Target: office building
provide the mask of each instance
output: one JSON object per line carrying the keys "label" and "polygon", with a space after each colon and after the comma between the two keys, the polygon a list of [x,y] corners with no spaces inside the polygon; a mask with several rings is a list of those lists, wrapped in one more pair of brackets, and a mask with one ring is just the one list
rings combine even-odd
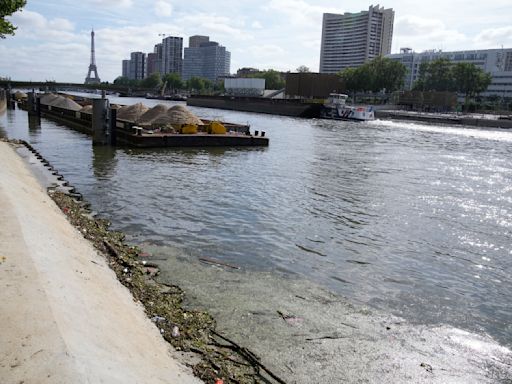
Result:
{"label": "office building", "polygon": [[160,73],[160,69],[157,65],[157,54],[155,53],[148,53],[146,59],[146,76],[148,77],[152,75],[154,73]]}
{"label": "office building", "polygon": [[162,53],[160,67],[160,73],[163,74],[172,73],[176,73],[182,76],[183,56],[183,37],[176,37],[170,36],[163,39],[161,45]]}
{"label": "office building", "polygon": [[210,42],[209,41],[209,36],[196,35],[189,37],[189,48],[195,48],[200,47],[201,44]]}
{"label": "office building", "polygon": [[506,49],[497,49],[475,50],[445,52],[438,50],[431,50],[419,53],[414,52],[411,48],[402,48],[400,54],[392,54],[385,56],[391,59],[399,61],[406,66],[408,71],[404,83],[404,90],[411,90],[419,76],[421,63],[433,61],[444,57],[454,63],[464,62],[471,63],[492,75],[492,82],[486,91],[480,95],[487,96],[495,95],[503,97],[512,97],[512,48]]}
{"label": "office building", "polygon": [[230,74],[230,66],[231,56],[230,52],[216,42],[210,41],[207,36],[192,36],[189,40],[189,47],[184,49],[183,79],[188,80],[193,77],[198,77],[207,79],[211,81],[215,81]]}
{"label": "office building", "polygon": [[163,60],[163,48],[162,43],[161,43],[154,45],[154,49],[153,53],[155,54],[155,63],[154,63],[156,71],[157,71],[161,74],[163,74],[163,70],[162,66]]}
{"label": "office building", "polygon": [[346,68],[359,66],[370,60],[379,56],[389,54],[391,50],[394,18],[394,10],[377,6],[369,6],[369,10],[356,13],[335,14],[325,13],[323,17],[320,63],[320,73],[336,73]]}
{"label": "office building", "polygon": [[146,61],[146,54],[142,52],[132,52],[130,56],[129,73],[128,78],[134,80],[141,80],[145,78],[146,73],[145,69]]}
{"label": "office building", "polygon": [[130,74],[130,61],[129,59],[127,60],[123,60],[122,63],[122,77],[124,77],[129,78]]}

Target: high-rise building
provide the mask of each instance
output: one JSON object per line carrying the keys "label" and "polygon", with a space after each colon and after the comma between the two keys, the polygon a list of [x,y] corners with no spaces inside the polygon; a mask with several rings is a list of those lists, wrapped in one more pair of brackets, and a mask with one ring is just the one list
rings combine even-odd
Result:
{"label": "high-rise building", "polygon": [[162,60],[160,73],[164,74],[171,73],[176,73],[181,76],[182,72],[183,58],[183,37],[176,37],[170,36],[162,39]]}
{"label": "high-rise building", "polygon": [[129,59],[127,60],[123,60],[122,63],[122,76],[128,78],[129,78],[130,74],[130,61]]}
{"label": "high-rise building", "polygon": [[471,63],[480,68],[484,71],[491,74],[492,80],[486,91],[481,93],[482,96],[489,96],[512,97],[512,48],[504,49],[496,49],[457,51],[444,52],[439,50],[429,50],[424,52],[418,53],[409,48],[402,48],[401,53],[388,55],[386,57],[401,62],[408,70],[405,78],[404,85],[404,90],[411,90],[419,76],[421,63],[433,61],[437,59],[444,58],[456,64],[462,62]]}
{"label": "high-rise building", "polygon": [[335,14],[327,13],[323,14],[323,20],[320,63],[320,73],[336,73],[346,68],[359,66],[370,60],[379,56],[389,54],[391,49],[393,31],[394,13],[393,9],[385,9],[378,6],[369,6],[369,10],[356,13]]}
{"label": "high-rise building", "polygon": [[189,48],[195,48],[199,47],[202,43],[208,43],[209,41],[209,36],[195,35],[190,37],[189,38]]}
{"label": "high-rise building", "polygon": [[189,41],[189,47],[184,49],[183,79],[188,80],[193,77],[198,77],[207,79],[215,82],[218,78],[228,76],[230,72],[230,68],[231,54],[225,47],[221,46],[216,42],[210,41],[207,36],[192,36]]}
{"label": "high-rise building", "polygon": [[154,73],[159,73],[160,71],[156,64],[157,62],[157,54],[155,53],[148,53],[146,59],[146,76],[148,77],[152,75]]}
{"label": "high-rise building", "polygon": [[129,75],[129,79],[138,80],[144,79],[146,74],[145,63],[146,65],[146,54],[142,52],[132,52],[130,56]]}
{"label": "high-rise building", "polygon": [[161,74],[164,74],[162,65],[163,61],[163,47],[162,43],[161,43],[154,45],[154,52],[156,56],[155,59],[155,67],[157,71]]}

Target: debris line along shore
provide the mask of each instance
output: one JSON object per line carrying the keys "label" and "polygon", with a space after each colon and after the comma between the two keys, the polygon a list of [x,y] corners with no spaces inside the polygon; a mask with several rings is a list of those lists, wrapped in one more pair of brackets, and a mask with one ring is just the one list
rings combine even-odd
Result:
{"label": "debris line along shore", "polygon": [[[107,377],[109,382],[123,382],[124,375],[141,375],[141,382],[162,382],[199,383],[199,379],[207,383],[285,383],[281,379],[264,366],[254,354],[217,332],[214,319],[206,312],[186,309],[183,305],[184,293],[178,286],[158,283],[158,267],[143,260],[143,252],[138,248],[125,243],[123,234],[109,230],[109,222],[93,216],[82,196],[62,178],[62,184],[49,188],[47,196],[12,148],[13,144],[0,142],[0,159],[12,169],[0,171],[0,196],[8,190],[9,197],[1,196],[2,204],[22,206],[37,224],[42,234],[53,244],[63,244],[64,250],[54,250],[55,245],[39,244],[39,237],[31,240],[32,246],[25,257],[43,271],[44,278],[54,278],[47,282],[51,287],[44,287],[51,305],[64,313],[55,321],[61,329],[60,322],[65,323],[70,333],[56,338],[68,345],[68,337],[72,337],[73,341],[66,352],[85,367],[87,379],[94,381]],[[6,369],[0,363],[0,376],[21,380],[37,376],[40,370],[51,369],[52,364],[43,367],[40,362],[39,367],[28,366],[22,370]],[[100,340],[118,346],[118,350],[109,354],[111,361],[100,353],[85,357],[80,356],[83,345],[100,344]],[[10,347],[0,353],[0,361],[14,360],[22,338],[2,335],[0,341]],[[60,365],[72,364],[65,358],[56,358],[62,353],[42,338],[38,348],[48,352],[38,354]],[[6,264],[0,266],[0,281],[10,282],[10,275],[3,275],[5,268],[23,273],[17,257],[7,249]],[[21,178],[16,167],[23,170],[26,193],[31,202],[27,205],[19,197],[20,193],[7,186],[23,183],[7,179]],[[16,316],[7,315],[12,308],[8,307],[1,311],[0,320],[9,327],[16,328],[12,321]],[[14,232],[21,232],[20,241],[33,228],[22,228],[31,224],[18,219],[18,227],[12,226]],[[23,143],[47,168],[49,172],[57,172],[31,146],[23,142],[17,142],[18,147]],[[111,269],[118,278],[108,283],[118,288],[98,286],[99,275],[108,280]],[[125,311],[136,311],[137,307],[144,310],[146,316],[139,314],[138,321],[131,321]],[[175,360],[180,353],[179,360],[192,368],[195,378]],[[123,300],[110,296],[115,289],[125,295]],[[88,251],[76,250],[69,243],[78,242]],[[77,374],[70,368],[69,382],[77,381]],[[26,361],[28,357],[21,355],[11,365]],[[96,340],[92,328],[105,333]],[[171,357],[164,339],[175,348]],[[104,376],[114,368],[118,370],[114,377]],[[125,294],[118,282],[128,288],[132,295]],[[30,251],[39,245],[39,252],[34,256]],[[60,380],[59,369],[55,368],[53,375]],[[145,362],[141,354],[156,360]],[[53,296],[61,296],[59,301],[52,302]],[[28,329],[19,329],[21,333],[30,333]],[[137,334],[143,336],[139,346]],[[36,318],[40,313],[34,313],[29,317]],[[145,319],[142,327],[140,316]],[[142,360],[130,361],[131,357]],[[138,369],[145,372],[132,373]],[[151,338],[143,332],[149,331]],[[142,305],[134,305],[134,300]],[[7,289],[0,297],[8,293]]]}

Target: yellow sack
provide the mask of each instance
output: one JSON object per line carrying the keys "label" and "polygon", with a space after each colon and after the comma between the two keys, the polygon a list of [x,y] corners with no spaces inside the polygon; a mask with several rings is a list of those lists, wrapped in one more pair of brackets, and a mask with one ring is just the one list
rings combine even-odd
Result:
{"label": "yellow sack", "polygon": [[226,134],[227,131],[226,130],[225,126],[219,122],[215,121],[214,121],[210,123],[208,129],[208,133],[215,134]]}
{"label": "yellow sack", "polygon": [[198,130],[197,127],[197,125],[190,124],[186,124],[182,126],[181,131],[182,134],[196,134]]}

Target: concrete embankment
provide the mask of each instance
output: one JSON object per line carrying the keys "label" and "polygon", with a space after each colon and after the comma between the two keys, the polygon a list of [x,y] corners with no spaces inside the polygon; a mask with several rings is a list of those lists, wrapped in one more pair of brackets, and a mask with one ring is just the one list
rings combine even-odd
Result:
{"label": "concrete embankment", "polygon": [[37,181],[23,161],[9,144],[0,141],[0,258],[0,379],[4,383],[201,383],[188,370],[174,359],[169,345],[164,341],[139,304],[135,303],[129,291],[119,283],[106,261],[68,221]]}
{"label": "concrete embankment", "polygon": [[424,113],[396,110],[376,110],[376,119],[404,120],[440,124],[458,125],[479,127],[496,128],[504,128],[508,129],[512,128],[512,120],[506,119],[501,119],[485,117],[476,117],[472,115],[439,114],[433,113]]}

